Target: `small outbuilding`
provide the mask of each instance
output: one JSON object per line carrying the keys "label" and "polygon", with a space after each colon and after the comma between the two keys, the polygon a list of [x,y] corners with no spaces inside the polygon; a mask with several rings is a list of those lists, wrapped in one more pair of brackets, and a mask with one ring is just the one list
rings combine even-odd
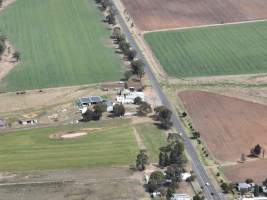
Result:
{"label": "small outbuilding", "polygon": [[4,119],[0,118],[0,128],[5,128],[6,127],[6,123]]}
{"label": "small outbuilding", "polygon": [[186,194],[173,194],[173,197],[172,195],[171,200],[191,200],[190,196]]}

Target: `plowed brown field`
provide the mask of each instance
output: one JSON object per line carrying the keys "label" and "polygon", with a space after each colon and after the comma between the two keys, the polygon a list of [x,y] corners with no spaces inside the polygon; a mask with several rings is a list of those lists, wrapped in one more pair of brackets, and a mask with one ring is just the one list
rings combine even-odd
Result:
{"label": "plowed brown field", "polygon": [[178,93],[186,108],[195,128],[199,131],[209,150],[219,161],[236,161],[240,159],[242,153],[247,155],[250,153],[250,149],[257,144],[259,144],[265,148],[267,148],[267,106],[262,105],[230,97],[206,92],[196,91],[186,91],[184,92]]}
{"label": "plowed brown field", "polygon": [[128,12],[134,19],[137,25],[142,30],[147,31],[163,29],[194,26],[224,23],[245,21],[259,19],[267,19],[267,5],[266,0],[195,0],[122,0]]}
{"label": "plowed brown field", "polygon": [[267,177],[267,172],[266,174],[267,166],[267,160],[256,160],[258,161],[249,162],[242,164],[235,165],[226,167],[224,169],[224,173],[229,180],[235,183],[236,182],[240,182],[244,181],[248,178],[252,178],[256,183],[262,183]]}

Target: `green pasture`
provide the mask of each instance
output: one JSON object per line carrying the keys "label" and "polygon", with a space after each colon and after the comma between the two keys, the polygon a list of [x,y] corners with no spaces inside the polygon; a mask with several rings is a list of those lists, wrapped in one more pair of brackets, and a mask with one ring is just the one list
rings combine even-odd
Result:
{"label": "green pasture", "polygon": [[243,74],[266,73],[267,69],[267,22],[257,22],[253,23],[249,23],[236,25],[226,25],[214,27],[196,28],[173,31],[159,32],[149,33],[145,35],[145,38],[157,58],[165,70],[170,76],[181,77],[211,76],[218,75],[232,75]]}
{"label": "green pasture", "polygon": [[17,65],[4,79],[0,84],[0,91],[15,90],[22,90],[60,86],[85,84],[119,80],[122,76],[122,63],[116,55],[109,38],[111,33],[107,26],[102,22],[103,16],[94,3],[94,0],[18,0],[13,4],[0,14],[0,32],[7,36],[13,45],[21,54],[22,60],[21,64]]}
{"label": "green pasture", "polygon": [[[134,163],[138,151],[138,147],[133,132],[131,124],[126,120],[113,120],[109,122],[92,122],[79,126],[54,127],[50,128],[41,128],[0,134],[0,171],[40,170],[51,169],[74,168],[83,168],[103,166],[129,165]],[[50,139],[49,136],[54,133],[58,133],[68,131],[73,131],[84,132],[86,128],[102,128],[93,132],[89,130],[87,135],[78,138],[61,140]]]}
{"label": "green pasture", "polygon": [[158,162],[159,156],[159,148],[165,145],[166,145],[166,137],[164,132],[156,127],[155,125],[146,123],[144,124],[140,124],[135,126],[137,131],[139,134],[143,142],[147,149],[148,155],[149,153],[149,158],[151,162]]}

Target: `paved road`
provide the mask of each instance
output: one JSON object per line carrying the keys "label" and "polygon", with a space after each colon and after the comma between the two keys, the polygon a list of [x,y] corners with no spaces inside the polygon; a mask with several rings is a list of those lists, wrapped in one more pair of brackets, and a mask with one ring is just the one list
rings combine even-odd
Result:
{"label": "paved road", "polygon": [[[190,140],[186,135],[181,125],[181,123],[176,115],[173,115],[172,118],[173,124],[176,129],[178,133],[182,133],[182,137],[184,141],[185,147],[192,161],[192,168],[196,175],[199,182],[202,187],[203,185],[203,192],[207,200],[223,200],[225,199],[223,195],[215,189],[214,185],[212,185],[210,180],[205,169],[202,165],[202,164],[198,158],[198,156]],[[138,55],[137,56],[144,61],[145,65],[145,70],[146,74],[150,81],[162,104],[169,108],[169,109],[173,110],[171,104],[162,90],[159,83],[151,69],[149,64],[143,55],[142,52],[137,44],[128,27],[122,16],[122,13],[118,12],[117,20],[120,25],[126,36],[128,41],[131,43],[132,47],[136,49]],[[210,183],[209,187],[208,185],[207,187],[206,183]]]}

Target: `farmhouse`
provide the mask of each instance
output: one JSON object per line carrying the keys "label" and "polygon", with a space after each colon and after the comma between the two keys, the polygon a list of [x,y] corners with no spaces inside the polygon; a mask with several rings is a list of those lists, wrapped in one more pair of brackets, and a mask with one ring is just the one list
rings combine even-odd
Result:
{"label": "farmhouse", "polygon": [[132,91],[132,90],[125,89],[120,91],[119,91],[117,96],[116,99],[117,102],[123,104],[130,104],[134,103],[134,99],[137,97],[140,97],[142,100],[143,102],[145,99],[145,97],[143,92]]}
{"label": "farmhouse", "polygon": [[186,194],[173,194],[172,198],[170,199],[173,200],[191,200],[190,196],[189,196]]}
{"label": "farmhouse", "polygon": [[90,96],[88,97],[83,97],[79,98],[78,102],[77,103],[79,107],[84,106],[88,106],[97,104],[103,102],[103,99],[101,97],[97,96]]}
{"label": "farmhouse", "polygon": [[251,188],[255,185],[254,184],[242,183],[238,183],[238,186],[237,187],[239,191],[249,191],[251,189],[253,189]]}
{"label": "farmhouse", "polygon": [[185,181],[192,176],[191,175],[191,174],[186,172],[185,173],[181,173],[181,178],[184,182]]}

